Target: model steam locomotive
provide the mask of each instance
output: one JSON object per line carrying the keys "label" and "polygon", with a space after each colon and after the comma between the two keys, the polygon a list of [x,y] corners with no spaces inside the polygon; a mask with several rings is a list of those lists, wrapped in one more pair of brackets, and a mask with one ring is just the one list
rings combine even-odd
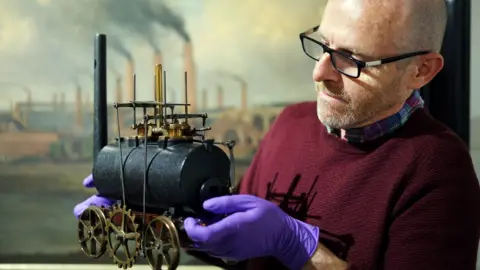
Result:
{"label": "model steam locomotive", "polygon": [[[132,267],[139,255],[146,258],[153,269],[160,269],[165,263],[168,269],[176,269],[179,263],[179,251],[181,247],[189,248],[189,242],[182,228],[183,220],[187,217],[208,218],[208,214],[202,209],[202,203],[209,198],[233,193],[234,173],[233,141],[219,143],[205,138],[205,131],[209,130],[205,125],[207,114],[188,114],[186,73],[185,77],[185,104],[166,103],[165,73],[161,65],[155,65],[155,101],[134,101],[113,104],[117,112],[118,136],[114,142],[107,144],[106,59],[106,35],[97,34],[95,40],[95,57],[94,138],[94,163],[92,172],[95,186],[100,196],[119,201],[119,203],[110,208],[91,206],[84,211],[78,221],[78,235],[81,248],[89,257],[99,258],[108,250],[114,261],[119,267],[124,269]],[[133,113],[135,136],[121,138],[118,108],[131,108]],[[194,128],[188,123],[195,120],[202,121],[202,128]],[[139,108],[144,116],[140,123],[136,123],[136,113]],[[229,147],[229,157],[217,144]],[[173,112],[179,106],[184,107],[184,113],[180,114]],[[132,73],[135,91],[135,74]]]}

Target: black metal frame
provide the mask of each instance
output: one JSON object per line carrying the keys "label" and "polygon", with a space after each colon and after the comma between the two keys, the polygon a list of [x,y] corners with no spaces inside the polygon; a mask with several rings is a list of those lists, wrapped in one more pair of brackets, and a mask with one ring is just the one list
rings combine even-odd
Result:
{"label": "black metal frame", "polygon": [[[308,36],[315,32],[317,32],[320,26],[318,25],[304,32],[299,35],[304,53],[315,61],[319,61],[320,58],[316,58],[308,53],[305,47],[304,39],[307,39],[312,42],[322,47],[325,53],[329,53],[331,60],[332,64],[337,71],[347,76],[352,78],[356,78],[360,77],[361,72],[364,68],[377,66],[402,60],[408,58],[421,55],[427,54],[432,51],[420,51],[409,53],[404,54],[392,57],[389,57],[378,60],[365,62],[354,58],[350,55],[344,52],[335,50],[329,47],[325,44]],[[340,57],[344,57],[356,64],[357,68],[357,74],[355,75],[348,74],[337,68],[335,61],[335,55],[339,54]]]}

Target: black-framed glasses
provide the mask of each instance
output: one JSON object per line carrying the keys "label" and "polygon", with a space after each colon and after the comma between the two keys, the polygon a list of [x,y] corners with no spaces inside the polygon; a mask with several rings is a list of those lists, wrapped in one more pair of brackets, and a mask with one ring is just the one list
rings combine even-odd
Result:
{"label": "black-framed glasses", "polygon": [[379,60],[364,62],[366,61],[357,60],[347,53],[335,50],[309,36],[310,35],[318,31],[319,25],[300,34],[300,39],[304,53],[315,61],[319,61],[323,56],[326,53],[330,54],[332,64],[337,71],[349,77],[356,78],[360,77],[361,72],[364,68],[377,66],[402,60],[407,58],[430,53],[430,51],[421,51],[404,54],[397,56],[385,58]]}

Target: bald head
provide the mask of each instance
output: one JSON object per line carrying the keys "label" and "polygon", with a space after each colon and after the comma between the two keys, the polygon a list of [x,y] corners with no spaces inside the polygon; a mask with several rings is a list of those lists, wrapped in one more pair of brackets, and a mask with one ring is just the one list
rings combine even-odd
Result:
{"label": "bald head", "polygon": [[445,0],[342,0],[329,0],[328,6],[337,6],[331,10],[348,12],[350,19],[354,17],[359,30],[374,35],[378,38],[385,39],[389,39],[400,53],[422,50],[429,50],[437,52],[441,49],[447,21],[447,12]]}
{"label": "bald head", "polygon": [[402,45],[405,50],[420,50],[424,49],[433,51],[440,52],[442,45],[447,22],[447,10],[445,0],[405,0],[399,2],[407,2],[406,6],[408,13],[408,17],[409,26],[405,29],[412,32],[406,34],[408,43],[404,42]]}

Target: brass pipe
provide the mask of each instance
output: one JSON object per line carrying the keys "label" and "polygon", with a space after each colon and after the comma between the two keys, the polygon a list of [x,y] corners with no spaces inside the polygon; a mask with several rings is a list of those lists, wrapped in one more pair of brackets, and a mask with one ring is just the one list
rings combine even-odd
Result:
{"label": "brass pipe", "polygon": [[[163,79],[162,81],[163,69],[162,64],[158,64],[156,65],[155,66],[155,101],[158,102],[163,102]],[[160,117],[161,118],[156,120],[156,124],[157,128],[160,128],[161,124],[160,124],[163,117],[163,106],[158,105],[160,106],[157,106],[157,112]]]}

